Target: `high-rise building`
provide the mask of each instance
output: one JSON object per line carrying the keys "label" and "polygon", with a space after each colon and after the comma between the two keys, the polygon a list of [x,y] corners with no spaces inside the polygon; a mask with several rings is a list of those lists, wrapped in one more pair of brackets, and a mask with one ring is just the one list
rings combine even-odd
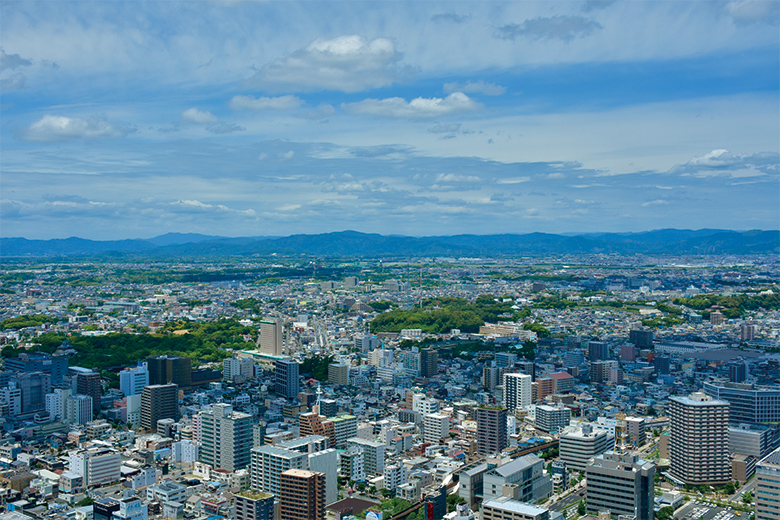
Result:
{"label": "high-rise building", "polygon": [[725,401],[729,403],[729,409],[730,423],[780,423],[780,385],[763,386],[741,383],[704,382],[702,391],[714,399]]}
{"label": "high-rise building", "polygon": [[168,418],[178,420],[179,416],[178,411],[178,385],[172,383],[170,384],[144,386],[141,397],[141,427],[147,430],[151,430],[156,429],[157,421],[161,419]]}
{"label": "high-rise building", "polygon": [[244,491],[234,495],[235,516],[235,520],[274,520],[274,495],[268,493],[260,492]]}
{"label": "high-rise building", "polygon": [[588,511],[597,513],[602,510],[608,510],[614,515],[631,515],[637,520],[654,520],[654,485],[655,465],[651,462],[639,459],[634,455],[608,452],[589,461],[586,467],[586,502]]}
{"label": "high-rise building", "polygon": [[589,366],[591,383],[601,383],[609,380],[610,372],[610,368],[619,368],[618,362],[614,360],[605,360],[603,361],[592,361]]}
{"label": "high-rise building", "polygon": [[629,341],[634,344],[637,348],[642,349],[649,349],[653,347],[653,330],[639,330],[635,329],[629,331]]}
{"label": "high-rise building", "polygon": [[328,367],[328,383],[335,385],[349,385],[349,373],[350,365],[343,363],[331,363]]}
{"label": "high-rise building", "polygon": [[509,413],[513,413],[519,408],[530,406],[532,399],[531,389],[532,377],[526,374],[512,373],[505,373],[503,378],[504,394],[504,403]]}
{"label": "high-rise building", "polygon": [[478,407],[475,411],[477,426],[477,452],[487,455],[500,453],[503,449],[507,447],[507,410],[503,407]]}
{"label": "high-rise building", "polygon": [[734,383],[741,383],[746,380],[748,375],[747,366],[746,362],[735,362],[728,365],[729,372],[729,380]]}
{"label": "high-rise building", "polygon": [[587,463],[590,459],[614,448],[615,436],[605,429],[599,428],[589,423],[582,424],[564,429],[559,438],[559,452],[560,458],[570,470],[584,471]]}
{"label": "high-rise building", "polygon": [[330,417],[329,421],[333,423],[335,442],[335,448],[342,449],[347,446],[347,440],[357,435],[357,420],[356,416],[348,415],[338,415],[340,416]]}
{"label": "high-rise building", "polygon": [[300,387],[299,380],[299,364],[295,361],[291,359],[281,359],[276,361],[275,366],[275,390],[277,394],[286,398],[291,399],[296,398]]}
{"label": "high-rise building", "polygon": [[308,465],[308,454],[269,445],[265,445],[251,450],[250,480],[252,489],[272,494],[279,497],[281,492],[281,473],[289,469],[306,469]]}
{"label": "high-rise building", "polygon": [[120,381],[120,389],[126,396],[137,395],[141,394],[143,387],[150,385],[149,376],[149,372],[146,363],[139,363],[137,367],[124,369],[119,373]]}
{"label": "high-rise building", "polygon": [[741,341],[750,341],[754,340],[755,336],[755,328],[754,324],[750,323],[745,323],[740,326],[740,337]]}
{"label": "high-rise building", "polygon": [[336,446],[335,428],[333,422],[326,419],[326,417],[313,412],[309,413],[303,413],[298,416],[299,435],[302,437],[317,435],[325,437],[329,439],[329,446],[335,448]]}
{"label": "high-rise building", "polygon": [[93,420],[93,404],[91,396],[77,394],[68,396],[65,400],[65,409],[64,422],[76,425],[83,425]]}
{"label": "high-rise building", "polygon": [[[66,399],[72,395],[72,389],[67,389],[55,388],[52,393],[45,395],[45,408],[51,418],[55,420],[65,421],[66,417]],[[90,414],[92,413],[91,404],[90,402]]]}
{"label": "high-rise building", "polygon": [[591,362],[595,361],[608,360],[609,358],[609,351],[608,347],[606,343],[601,341],[590,341],[588,344],[588,350],[589,358]]}
{"label": "high-rise building", "polygon": [[513,368],[517,359],[517,354],[513,353],[503,352],[499,352],[495,354],[494,359],[496,367],[501,368]]}
{"label": "high-rise building", "polygon": [[267,318],[260,322],[261,327],[260,334],[260,351],[264,354],[279,356],[283,354],[283,322],[277,318]]}
{"label": "high-rise building", "polygon": [[281,474],[281,490],[280,503],[281,517],[287,520],[325,520],[325,474],[299,469],[289,469]]}
{"label": "high-rise building", "polygon": [[382,475],[384,471],[385,455],[385,444],[360,438],[354,437],[347,440],[347,447],[358,446],[363,449],[364,457],[364,467],[367,475]]}
{"label": "high-rise building", "polygon": [[[92,398],[93,411],[96,413],[100,410],[102,390],[100,373],[89,370],[81,370],[75,373],[76,394],[87,395]],[[81,367],[71,367],[72,369]]]}
{"label": "high-rise building", "polygon": [[438,354],[437,350],[431,349],[425,349],[420,352],[420,375],[424,378],[429,378],[438,375]]}
{"label": "high-rise building", "polygon": [[671,463],[670,474],[681,483],[688,485],[711,485],[731,481],[731,463],[729,455],[729,402],[715,400],[700,391],[685,397],[676,396],[670,398],[670,455]]}
{"label": "high-rise building", "polygon": [[423,419],[424,429],[424,441],[431,444],[438,444],[440,439],[449,439],[449,417],[443,414],[435,413],[435,414],[426,414]]}
{"label": "high-rise building", "polygon": [[52,385],[60,385],[63,381],[63,377],[68,373],[68,356],[55,356],[42,352],[35,352],[33,353],[20,353],[18,357],[12,358],[6,358],[4,362],[6,370],[17,372],[42,372],[50,375]]}
{"label": "high-rise building", "polygon": [[483,371],[482,384],[487,390],[492,392],[499,383],[499,374],[500,368],[493,366],[484,366]]}
{"label": "high-rise building", "polygon": [[535,412],[535,424],[536,428],[549,433],[561,433],[569,424],[571,416],[571,410],[561,405],[557,406],[541,405],[537,405]]}
{"label": "high-rise building", "polygon": [[52,392],[51,375],[43,372],[19,372],[11,375],[9,379],[9,384],[20,390],[21,403],[21,414],[27,414],[45,410],[45,395]]}
{"label": "high-rise building", "polygon": [[251,415],[234,411],[231,405],[224,403],[213,404],[210,411],[200,412],[201,442],[199,452],[200,461],[205,463],[216,469],[224,469],[232,472],[244,468],[250,464],[253,444],[252,433],[253,424]]}
{"label": "high-rise building", "polygon": [[69,453],[68,471],[82,477],[84,487],[105,484],[118,481],[121,475],[120,468],[121,463],[120,458],[120,453],[112,449],[106,448],[91,448]]}
{"label": "high-rise building", "polygon": [[176,384],[180,387],[188,387],[192,385],[192,368],[190,358],[166,355],[147,358],[147,366],[149,374],[149,385],[162,385],[170,383]]}
{"label": "high-rise building", "polygon": [[755,520],[780,520],[780,447],[759,462],[756,466],[756,491],[755,495],[756,501]]}

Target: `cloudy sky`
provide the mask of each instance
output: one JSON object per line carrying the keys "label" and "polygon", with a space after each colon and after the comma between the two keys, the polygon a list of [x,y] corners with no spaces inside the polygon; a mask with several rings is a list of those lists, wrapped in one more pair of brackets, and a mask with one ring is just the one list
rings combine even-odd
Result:
{"label": "cloudy sky", "polygon": [[145,238],[168,232],[250,236],[353,230],[417,236],[464,233],[639,231],[662,228],[778,229],[780,220],[780,1],[714,1],[366,2],[219,1],[97,2],[0,2],[0,235],[33,238]]}

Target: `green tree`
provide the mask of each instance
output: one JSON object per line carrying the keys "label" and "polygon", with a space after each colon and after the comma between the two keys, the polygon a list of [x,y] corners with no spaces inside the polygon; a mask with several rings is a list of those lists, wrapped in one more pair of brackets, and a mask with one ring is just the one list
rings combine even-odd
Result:
{"label": "green tree", "polygon": [[746,492],[743,496],[743,501],[745,504],[749,504],[752,503],[753,499],[753,494],[750,492]]}
{"label": "green tree", "polygon": [[577,510],[577,514],[580,516],[586,515],[587,511],[586,505],[585,503],[585,499],[584,499],[579,502]]}

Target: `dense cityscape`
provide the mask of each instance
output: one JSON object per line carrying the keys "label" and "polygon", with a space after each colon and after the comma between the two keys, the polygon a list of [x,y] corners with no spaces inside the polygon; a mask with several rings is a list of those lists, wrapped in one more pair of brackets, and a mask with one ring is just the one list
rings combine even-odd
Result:
{"label": "dense cityscape", "polygon": [[582,518],[719,520],[778,519],[780,472],[780,268],[774,255],[669,256],[613,255],[483,258],[300,259],[281,255],[266,259],[161,261],[7,259],[0,275],[2,367],[0,374],[0,504],[3,520],[300,519],[568,520]]}

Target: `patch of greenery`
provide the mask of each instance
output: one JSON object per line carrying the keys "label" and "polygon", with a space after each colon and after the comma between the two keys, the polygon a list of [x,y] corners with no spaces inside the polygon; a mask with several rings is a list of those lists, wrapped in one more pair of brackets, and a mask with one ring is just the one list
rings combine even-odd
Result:
{"label": "patch of greenery", "polygon": [[34,315],[13,317],[5,319],[0,325],[0,330],[16,330],[29,327],[36,327],[48,323],[56,323],[60,321],[59,319],[40,314]]}
{"label": "patch of greenery", "polygon": [[403,329],[418,328],[427,333],[445,333],[454,329],[474,333],[486,322],[508,321],[512,319],[512,302],[497,301],[492,295],[480,295],[473,304],[464,298],[444,297],[426,299],[422,303],[422,309],[394,309],[388,312],[384,312],[375,318],[371,323],[372,330],[379,332],[399,332]]}
{"label": "patch of greenery", "polygon": [[701,311],[716,305],[725,308],[721,311],[727,319],[744,317],[747,311],[754,311],[762,309],[771,310],[780,310],[780,294],[758,294],[740,293],[742,294],[728,296],[710,295],[699,295],[688,298],[677,298],[672,301],[676,305],[683,305],[687,307]]}
{"label": "patch of greenery", "polygon": [[304,359],[304,360],[300,367],[299,372],[303,374],[310,374],[315,379],[321,381],[326,381],[328,378],[328,366],[334,362],[335,358],[332,354],[328,356],[314,356]]}

